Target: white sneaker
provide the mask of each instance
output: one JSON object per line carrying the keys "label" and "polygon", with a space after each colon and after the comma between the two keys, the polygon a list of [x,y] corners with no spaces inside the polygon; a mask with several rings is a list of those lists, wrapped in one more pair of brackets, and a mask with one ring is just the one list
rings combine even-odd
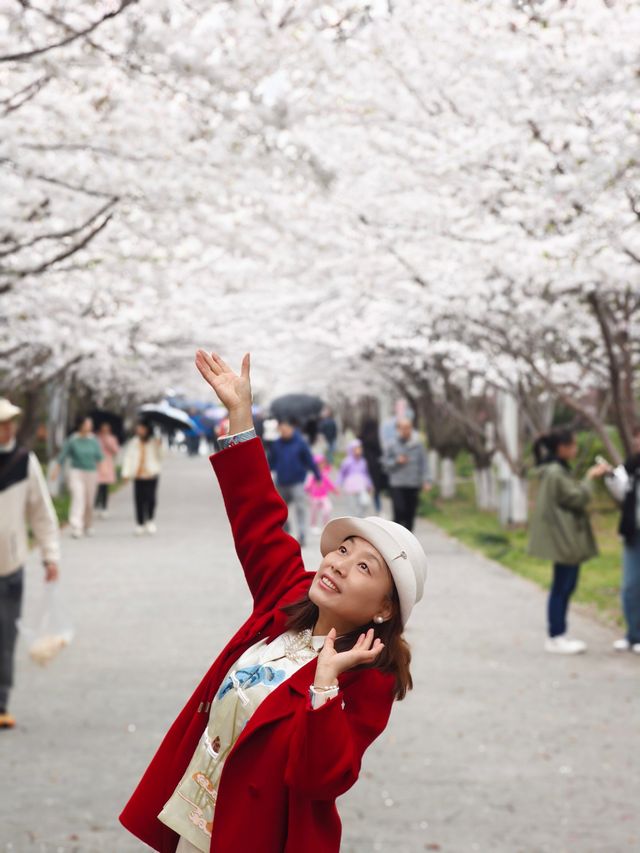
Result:
{"label": "white sneaker", "polygon": [[82,534],[83,535],[81,531],[76,529],[72,529],[71,536],[72,534],[72,538],[77,539],[82,538]]}
{"label": "white sneaker", "polygon": [[621,651],[622,652],[631,650],[631,645],[627,638],[622,638],[617,640],[613,644],[613,649],[617,651]]}
{"label": "white sneaker", "polygon": [[145,526],[146,532],[149,534],[154,534],[157,532],[157,528],[154,522],[152,521],[148,521]]}
{"label": "white sneaker", "polygon": [[570,638],[566,635],[560,635],[553,637],[548,637],[545,642],[545,651],[557,654],[577,654],[585,652],[587,647],[584,642]]}
{"label": "white sneaker", "polygon": [[636,643],[632,645],[631,650],[634,653],[640,655],[640,643]]}
{"label": "white sneaker", "polygon": [[145,530],[145,529],[144,525],[137,525],[135,529],[134,533],[136,536],[140,536],[144,534]]}

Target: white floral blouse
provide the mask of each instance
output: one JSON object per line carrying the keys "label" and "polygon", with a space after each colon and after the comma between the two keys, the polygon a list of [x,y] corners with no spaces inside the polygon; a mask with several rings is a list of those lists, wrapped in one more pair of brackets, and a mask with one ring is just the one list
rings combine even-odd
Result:
{"label": "white floral blouse", "polygon": [[195,850],[209,853],[218,787],[224,763],[245,726],[261,702],[277,687],[317,655],[325,640],[325,636],[313,636],[310,629],[300,632],[286,632],[271,642],[261,640],[248,649],[229,670],[212,702],[208,724],[180,783],[157,817],[181,836],[176,853],[191,853]]}

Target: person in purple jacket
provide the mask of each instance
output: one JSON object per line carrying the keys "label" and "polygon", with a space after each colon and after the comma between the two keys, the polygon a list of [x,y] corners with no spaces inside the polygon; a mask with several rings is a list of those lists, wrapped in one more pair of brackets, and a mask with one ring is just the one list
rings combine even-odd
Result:
{"label": "person in purple jacket", "polygon": [[340,467],[338,475],[338,486],[347,498],[350,515],[358,517],[364,517],[371,506],[371,494],[373,486],[369,473],[367,462],[363,455],[362,444],[359,439],[355,439],[347,446],[347,454]]}

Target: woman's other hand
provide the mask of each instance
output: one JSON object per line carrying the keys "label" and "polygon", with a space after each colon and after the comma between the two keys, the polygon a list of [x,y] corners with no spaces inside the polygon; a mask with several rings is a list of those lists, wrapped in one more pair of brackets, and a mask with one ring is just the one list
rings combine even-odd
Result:
{"label": "woman's other hand", "polygon": [[318,656],[314,686],[319,687],[326,687],[334,685],[337,681],[337,677],[344,672],[357,666],[373,663],[384,647],[382,641],[378,638],[374,638],[374,629],[370,629],[365,633],[361,634],[352,649],[337,653],[334,646],[336,635],[335,629],[331,629]]}

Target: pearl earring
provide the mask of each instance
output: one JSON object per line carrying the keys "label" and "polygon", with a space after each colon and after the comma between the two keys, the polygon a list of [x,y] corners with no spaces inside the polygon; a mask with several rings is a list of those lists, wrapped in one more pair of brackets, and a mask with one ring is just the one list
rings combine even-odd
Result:
{"label": "pearl earring", "polygon": [[380,624],[384,622],[384,618],[380,615],[376,615],[374,618],[374,622],[378,624]]}

